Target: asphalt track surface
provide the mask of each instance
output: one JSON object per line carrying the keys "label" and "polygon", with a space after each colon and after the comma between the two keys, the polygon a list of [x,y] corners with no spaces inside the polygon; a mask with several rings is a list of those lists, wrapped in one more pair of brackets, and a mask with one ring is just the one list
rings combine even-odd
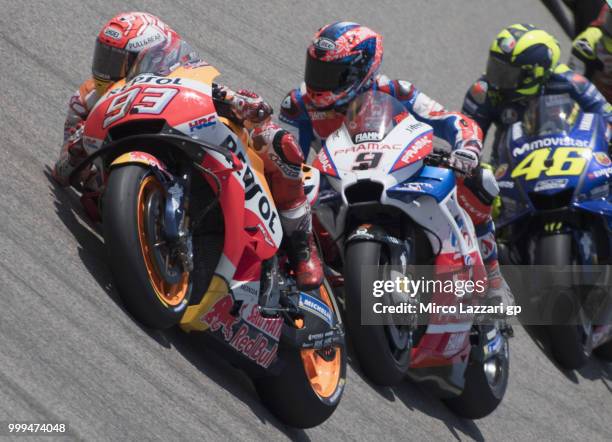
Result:
{"label": "asphalt track surface", "polygon": [[55,160],[60,142],[67,98],[89,71],[94,38],[104,21],[120,10],[143,9],[160,16],[189,40],[223,73],[223,81],[230,86],[252,88],[277,106],[286,91],[300,82],[306,45],[312,33],[324,23],[341,18],[361,21],[384,33],[386,50],[384,70],[389,76],[408,79],[452,109],[458,107],[470,82],[483,70],[488,43],[503,25],[527,21],[545,27],[560,37],[566,56],[569,42],[541,4],[533,0],[418,0],[389,2],[369,1],[204,1],[12,1],[0,1],[0,284],[2,296],[0,311],[0,421],[28,420],[69,422],[73,438],[93,440],[155,439],[248,440],[294,439],[301,440],[535,440],[612,440],[612,368],[594,360],[578,372],[563,372],[549,359],[545,340],[520,328],[511,343],[511,377],[505,401],[493,415],[475,422],[455,417],[441,402],[408,381],[395,389],[380,389],[367,384],[352,361],[345,396],[333,417],[318,428],[300,432],[283,426],[261,405],[249,380],[206,347],[200,338],[172,330],[164,334],[145,331],[125,312],[112,284],[99,237],[82,219],[76,198],[66,191],[57,189],[48,179],[48,166]]}

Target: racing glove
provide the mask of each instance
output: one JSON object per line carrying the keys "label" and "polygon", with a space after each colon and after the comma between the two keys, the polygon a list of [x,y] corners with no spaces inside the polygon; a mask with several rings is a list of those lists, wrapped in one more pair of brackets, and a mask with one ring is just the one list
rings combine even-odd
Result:
{"label": "racing glove", "polygon": [[243,89],[235,92],[224,86],[217,86],[213,91],[213,95],[216,99],[221,100],[229,104],[234,114],[239,120],[256,125],[263,123],[272,115],[273,111],[272,107],[257,94],[251,91]]}
{"label": "racing glove", "polygon": [[244,89],[238,91],[233,97],[232,102],[234,111],[239,118],[252,123],[263,123],[273,112],[272,107],[257,94],[253,92]]}
{"label": "racing glove", "polygon": [[452,151],[449,158],[449,162],[450,166],[467,175],[471,174],[473,170],[479,166],[481,146],[479,142],[475,140],[471,140],[464,143]]}

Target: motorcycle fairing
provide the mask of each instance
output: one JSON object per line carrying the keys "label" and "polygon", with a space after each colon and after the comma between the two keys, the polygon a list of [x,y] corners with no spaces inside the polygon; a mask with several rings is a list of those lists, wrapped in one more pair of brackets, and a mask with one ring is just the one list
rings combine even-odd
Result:
{"label": "motorcycle fairing", "polygon": [[400,200],[404,200],[424,195],[428,195],[434,198],[437,202],[441,202],[451,191],[455,185],[455,178],[454,173],[450,170],[436,167],[424,166],[419,172],[408,179],[388,189],[386,194],[391,198],[395,198]]}
{"label": "motorcycle fairing", "polygon": [[[366,141],[358,143],[354,143],[345,124],[327,138],[322,148],[313,161],[313,166],[324,174],[345,181],[345,187],[351,184],[346,181],[355,182],[362,179],[373,179],[372,171],[377,171],[376,179],[382,182],[397,184],[407,178],[418,169],[422,159],[431,152],[433,131],[431,127],[418,121],[412,116],[406,116],[381,141]],[[338,180],[331,179],[330,183],[336,190],[340,192]]]}
{"label": "motorcycle fairing", "polygon": [[[171,128],[188,136],[215,145],[224,145],[242,162],[241,167],[234,169],[222,154],[212,151],[205,155],[201,166],[217,174],[221,187],[219,202],[226,221],[223,253],[214,273],[224,281],[228,291],[240,285],[240,281],[258,281],[260,262],[275,255],[282,240],[282,229],[270,190],[263,174],[263,164],[260,158],[249,150],[242,128],[236,127],[230,128],[231,123],[218,117],[211,95],[211,83],[218,72],[208,65],[196,68],[179,67],[166,77],[145,74],[139,75],[128,82],[122,81],[114,85],[97,103],[86,122],[85,129],[86,145],[93,149],[110,139],[109,132],[118,125],[149,119],[163,119]],[[187,329],[206,329],[202,319],[207,310],[214,307],[224,284],[214,279],[199,305],[190,306],[182,322],[182,326]],[[248,314],[252,311],[245,308],[257,304],[257,291],[251,292],[251,302],[242,304]],[[214,190],[217,186],[209,175],[203,175]]]}
{"label": "motorcycle fairing", "polygon": [[[524,136],[521,123],[515,123],[508,133],[504,149],[501,153],[502,164],[497,168],[496,177],[500,185],[500,194],[502,201],[502,210],[497,223],[499,227],[505,226],[536,211],[529,196],[536,194],[550,197],[565,192],[572,192],[571,208],[602,214],[608,212],[608,182],[612,174],[612,163],[608,156],[607,129],[602,117],[596,114],[581,113],[580,118],[567,135],[563,134],[530,137]],[[571,166],[559,169],[561,174],[548,173],[551,167],[543,168],[537,179],[529,175],[529,166],[525,175],[516,176],[516,167],[529,160],[528,156],[542,155],[542,159],[548,153],[545,160],[550,164],[554,164],[556,156],[567,156],[566,162]],[[572,162],[585,164],[575,173],[570,173]]]}

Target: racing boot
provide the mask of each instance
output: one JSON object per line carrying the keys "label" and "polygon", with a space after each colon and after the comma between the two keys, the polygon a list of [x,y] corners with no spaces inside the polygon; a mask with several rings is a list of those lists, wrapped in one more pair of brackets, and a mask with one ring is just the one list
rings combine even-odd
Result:
{"label": "racing boot", "polygon": [[299,289],[306,290],[316,289],[323,283],[323,271],[316,244],[313,233],[304,231],[295,231],[289,238],[289,255],[292,266],[296,275],[296,282]]}
{"label": "racing boot", "polygon": [[[59,159],[56,162],[52,170],[52,176],[60,186],[65,187],[69,185],[69,178],[71,174],[81,163],[88,155],[83,147],[82,140],[83,125],[81,124],[71,129],[71,133],[67,137],[61,150]],[[83,181],[91,176],[89,171],[86,167],[81,177]]]}
{"label": "racing boot", "polygon": [[323,271],[312,229],[312,219],[309,205],[307,201],[296,208],[280,212],[284,232],[287,234],[288,242],[287,252],[296,277],[296,285],[302,290],[309,290],[318,288],[323,283]]}
{"label": "racing boot", "polygon": [[492,262],[486,263],[485,267],[487,271],[488,287],[486,298],[489,305],[499,305],[501,302],[506,307],[515,305],[515,300],[511,290],[505,279],[501,273],[498,261],[496,259]]}
{"label": "racing boot", "polygon": [[488,284],[486,299],[489,305],[498,305],[502,303],[506,306],[514,306],[515,302],[514,297],[507,283],[500,270],[497,254],[497,246],[495,237],[493,220],[489,221],[480,225],[476,226],[476,230],[480,252],[487,272]]}

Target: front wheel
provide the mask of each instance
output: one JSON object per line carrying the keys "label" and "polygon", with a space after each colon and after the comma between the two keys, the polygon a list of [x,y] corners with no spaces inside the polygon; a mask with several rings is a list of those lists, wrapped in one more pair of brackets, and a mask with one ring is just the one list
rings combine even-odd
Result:
{"label": "front wheel", "polygon": [[465,387],[460,396],[443,400],[454,413],[460,416],[471,419],[483,418],[493,412],[501,402],[506,392],[509,376],[509,345],[508,340],[505,336],[501,336],[503,348],[497,354],[483,361],[471,356],[465,373]]}
{"label": "front wheel", "polygon": [[[550,340],[551,351],[554,359],[562,367],[569,370],[581,368],[586,362],[588,355],[586,351],[585,338],[582,326],[571,324],[561,324],[557,323],[547,327]],[[554,235],[546,235],[539,238],[536,246],[535,265],[541,265],[568,266],[575,262],[572,252],[572,244],[573,238],[571,234],[558,234]],[[568,312],[576,311],[578,304],[577,293],[571,292],[566,296],[556,296],[553,303],[550,307],[552,311],[552,317],[557,321],[568,316]],[[561,286],[571,286],[571,274],[565,278],[555,282]]]}
{"label": "front wheel", "polygon": [[588,355],[585,348],[584,340],[584,335],[579,326],[575,325],[550,325],[548,329],[550,338],[551,350],[554,358],[561,367],[568,370],[579,369],[586,363]]}
{"label": "front wheel", "polygon": [[[256,389],[263,403],[282,421],[286,424],[296,428],[309,428],[319,425],[329,418],[338,405],[344,391],[346,372],[346,352],[344,344],[319,350],[308,349],[280,348],[279,357],[285,365],[279,375],[253,379]],[[328,291],[329,287],[325,284],[320,287],[321,299],[335,311]]]}
{"label": "front wheel", "polygon": [[138,165],[125,165],[111,171],[104,197],[103,216],[104,237],[112,273],[120,295],[128,311],[141,323],[151,328],[160,329],[168,328],[178,323],[187,306],[191,289],[189,273],[182,272],[182,268],[165,245],[161,233],[162,216],[165,199],[163,187],[149,169]]}
{"label": "front wheel", "polygon": [[379,242],[363,241],[348,244],[345,263],[345,283],[346,323],[353,347],[360,365],[367,377],[375,383],[384,386],[393,386],[402,381],[410,365],[410,353],[412,348],[411,337],[407,326],[385,325],[361,325],[361,301],[362,287],[372,287],[377,276],[373,269],[389,263]]}

